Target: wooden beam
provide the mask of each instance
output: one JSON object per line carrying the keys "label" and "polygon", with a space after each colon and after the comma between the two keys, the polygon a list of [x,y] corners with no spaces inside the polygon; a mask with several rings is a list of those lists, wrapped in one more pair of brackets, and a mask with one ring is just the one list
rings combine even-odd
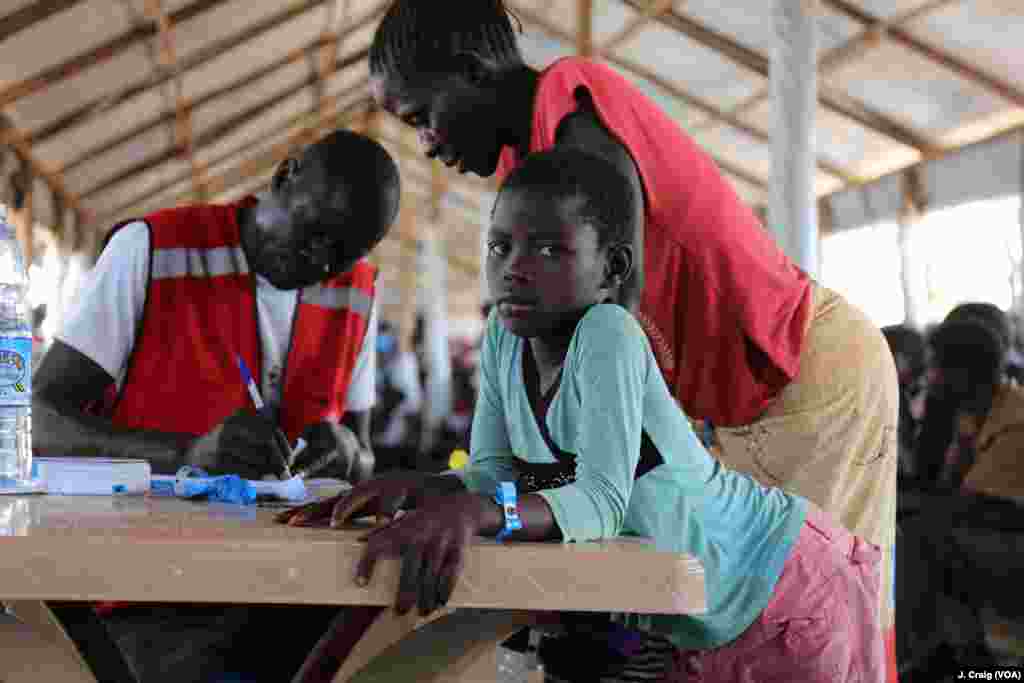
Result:
{"label": "wooden beam", "polygon": [[[703,99],[681,89],[663,78],[650,69],[631,60],[610,54],[601,55],[607,61],[638,77],[648,81],[661,89],[670,96],[678,99],[689,106],[705,113],[716,123],[724,123],[745,133],[764,143],[770,142],[770,134],[744,122],[736,116],[722,110]],[[551,37],[566,42],[571,42],[571,37],[535,13],[517,6],[515,12],[525,20],[541,29]],[[818,160],[818,168],[847,182],[855,182],[861,180],[846,170],[833,164]]]}
{"label": "wooden beam", "polygon": [[630,21],[619,31],[611,37],[595,51],[595,55],[606,55],[610,53],[617,47],[625,43],[644,27],[657,17],[672,8],[674,0],[650,0],[646,8]]}
{"label": "wooden beam", "polygon": [[[206,185],[210,194],[218,194],[267,171],[289,157],[297,150],[307,145],[310,137],[307,131],[312,130],[318,131],[329,125],[336,127],[344,125],[361,112],[367,105],[367,101],[363,100],[350,105],[339,112],[319,120],[312,125],[294,133],[285,139],[253,157],[248,157],[229,170],[209,179]],[[188,201],[188,195],[183,195],[178,199]]]}
{"label": "wooden beam", "polygon": [[58,13],[77,5],[84,0],[40,0],[12,12],[0,18],[0,43]]}
{"label": "wooden beam", "polygon": [[[94,222],[101,224],[110,224],[124,217],[137,215],[144,212],[171,189],[189,179],[188,174],[180,175],[153,189],[131,199],[114,209],[96,217]],[[348,126],[352,129],[361,128],[363,133],[395,149],[399,156],[424,166],[431,163],[414,148],[390,138],[380,136],[374,123],[380,115],[371,100],[364,100],[366,120]],[[460,191],[456,185],[464,187],[468,192],[473,193],[490,189],[485,183],[461,177],[446,179],[447,192],[466,204],[476,205],[476,201]],[[292,117],[286,123],[265,135],[264,139],[272,139],[297,125],[314,120],[307,127],[324,127],[306,112]],[[245,141],[207,164],[209,168],[217,167],[252,150],[253,141]],[[333,96],[329,102],[331,108],[350,98],[362,85],[364,81],[347,92]],[[187,193],[163,201],[194,201],[194,197]],[[412,174],[411,177],[430,182],[426,175]],[[328,116],[328,125],[332,122],[332,118]],[[217,197],[221,192],[210,195]]]}
{"label": "wooden beam", "polygon": [[[134,47],[143,41],[151,39],[158,35],[158,28],[150,24],[136,26],[131,30],[91,50],[35,74],[24,80],[10,85],[0,90],[0,107],[5,107],[18,100],[52,86],[85,70],[108,61]],[[172,24],[182,23],[229,1],[227,0],[199,0],[172,13],[169,17]]]}
{"label": "wooden beam", "polygon": [[[255,161],[251,169],[256,174],[248,178],[238,176],[231,179],[212,196],[211,201],[224,201],[240,189],[248,190],[239,194],[248,194],[268,182],[273,168],[283,157],[279,157],[272,161],[265,159]],[[479,267],[470,260],[446,249],[445,257],[450,267],[474,278],[479,278]],[[416,249],[415,240],[394,230],[383,244],[393,239],[403,249],[412,249],[414,254]],[[409,188],[408,192],[426,202],[432,201],[427,192],[414,188]],[[404,206],[418,215],[417,204],[410,201]],[[453,244],[452,240],[447,238],[453,232],[445,231],[443,239],[447,245]],[[459,222],[459,227],[471,227],[469,222]],[[474,238],[474,248],[479,247],[478,240]],[[446,220],[445,225],[450,227],[452,221]],[[257,182],[246,183],[254,178]],[[263,172],[259,171],[259,166],[263,166]],[[353,117],[359,117],[357,112]],[[372,110],[368,106],[367,111]]]}
{"label": "wooden beam", "polygon": [[753,174],[746,170],[714,154],[710,150],[704,149],[724,173],[734,176],[738,179],[761,190],[766,191],[769,189],[769,181]]}
{"label": "wooden beam", "polygon": [[[257,38],[275,28],[321,5],[329,0],[304,0],[296,4],[288,3],[283,10],[237,33],[199,50],[189,57],[182,60],[179,65],[183,74],[200,67],[239,46]],[[154,77],[130,84],[118,91],[95,99],[61,117],[50,124],[33,131],[31,139],[35,142],[41,142],[59,134],[95,116],[119,106],[150,89],[161,86],[171,80],[171,74],[159,74]],[[380,8],[363,19],[375,20]]]}
{"label": "wooden beam", "polygon": [[[290,52],[283,58],[272,64],[245,75],[234,81],[208,93],[194,101],[186,101],[181,104],[187,110],[192,111],[221,98],[230,96],[271,74],[276,71],[299,61],[311,54],[320,46],[322,38],[319,38],[311,44]],[[63,168],[65,173],[123,144],[136,137],[161,126],[173,123],[175,115],[165,114],[158,119],[140,124],[112,140],[90,149],[66,164]],[[336,63],[332,73],[343,70],[365,58],[368,50],[364,49],[352,55],[348,55]]]}
{"label": "wooden beam", "polygon": [[[942,50],[922,41],[898,24],[885,26],[886,35],[892,40],[903,47],[955,73],[966,80],[980,86],[997,95],[1017,107],[1024,107],[1024,92],[1007,82],[992,75],[985,73],[976,67]],[[847,0],[821,0],[824,4],[867,28],[886,25],[884,21],[863,10]]]}
{"label": "wooden beam", "polygon": [[[108,222],[129,212],[137,213],[150,202],[174,187],[189,179],[189,175],[180,175],[140,195],[136,196],[114,209],[98,216],[98,222]],[[208,161],[207,166],[211,168],[217,167],[252,150],[258,143],[251,140],[246,140],[212,160]],[[270,139],[301,124],[305,124],[311,120],[308,112],[303,112],[291,117],[283,124],[266,134],[265,138]],[[367,82],[362,81],[350,90],[332,97],[332,107],[349,98]]]}
{"label": "wooden beam", "polygon": [[[898,24],[919,13],[922,8],[918,8],[909,12],[895,16],[883,22],[875,23],[842,44],[827,51],[820,58],[818,64],[818,77],[827,75],[852,61],[863,57],[865,53],[882,45],[884,39],[891,25]],[[731,108],[728,112],[734,116],[739,116],[750,111],[771,97],[770,88],[766,87]],[[948,4],[951,0],[933,0],[931,7],[940,3]],[[706,129],[708,125],[697,127],[696,132]],[[846,181],[851,184],[857,181]]]}
{"label": "wooden beam", "polygon": [[[196,138],[196,146],[202,147],[233,131],[260,116],[313,84],[317,78],[311,74],[296,86],[273,96],[221,122]],[[160,152],[123,169],[118,173],[81,193],[83,200],[93,197],[136,174],[142,173],[173,159],[177,152],[172,148]],[[368,78],[360,82],[365,86]]]}
{"label": "wooden beam", "polygon": [[594,13],[593,0],[577,0],[577,48],[578,54],[584,57],[588,57],[592,55],[594,46],[593,41],[593,17]]}
{"label": "wooden beam", "polygon": [[[691,108],[701,111],[710,117],[710,122],[716,125],[724,124],[742,132],[765,144],[770,144],[771,140],[770,134],[745,122],[732,112],[727,112],[705,100],[680,89],[649,69],[628,59],[615,57],[609,61],[652,83],[663,90],[669,95],[678,99]],[[819,170],[842,179],[846,182],[857,182],[859,178],[845,169],[829,162],[820,159],[816,162]],[[699,130],[703,130],[711,126],[701,126]]]}
{"label": "wooden beam", "polygon": [[[911,127],[869,107],[844,94],[822,86],[819,90],[818,99],[822,106],[880,134],[917,150],[926,156],[936,153],[939,147],[921,133]],[[713,30],[675,11],[668,11],[656,20],[700,44],[717,52],[723,57],[765,78],[769,78],[769,60],[764,56],[738,43],[724,34]],[[634,9],[643,9],[639,0],[619,0]]]}
{"label": "wooden beam", "polygon": [[868,177],[863,178],[861,182],[856,185],[837,188],[821,197],[829,197],[852,187],[862,186],[879,181],[890,176],[906,173],[909,169],[923,169],[923,164],[930,162],[936,162],[955,154],[962,150],[976,145],[980,145],[1003,136],[1020,133],[1024,133],[1024,125],[1016,124],[992,131],[991,133],[971,142],[970,144],[955,148],[944,149],[932,156],[924,158],[919,161],[894,169]]}
{"label": "wooden beam", "polygon": [[[327,97],[326,93],[327,79],[331,74],[335,72],[335,66],[340,45],[339,45],[341,38],[336,35],[332,36],[325,34],[326,41],[319,49],[317,71],[318,78],[317,87],[318,89],[316,106],[322,111]],[[368,54],[367,50],[364,55]]]}
{"label": "wooden beam", "polygon": [[58,196],[65,205],[77,211],[82,209],[79,197],[68,190],[60,173],[52,170],[34,155],[24,133],[16,127],[6,114],[0,112],[0,136],[10,145],[21,162],[30,168],[33,173],[44,180],[54,194]]}
{"label": "wooden beam", "polygon": [[[861,33],[842,44],[824,53],[819,60],[817,73],[821,78],[848,63],[862,57],[868,51],[876,48],[881,44],[884,31],[875,28]],[[771,89],[766,87],[740,102],[729,110],[729,114],[737,117],[750,111],[771,97]],[[707,129],[708,125],[699,126],[697,131]]]}

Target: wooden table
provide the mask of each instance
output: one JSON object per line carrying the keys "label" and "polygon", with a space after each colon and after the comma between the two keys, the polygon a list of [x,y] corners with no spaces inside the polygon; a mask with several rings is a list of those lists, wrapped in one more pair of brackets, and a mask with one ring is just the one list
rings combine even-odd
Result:
{"label": "wooden table", "polygon": [[[371,585],[358,588],[351,578],[362,549],[359,530],[290,528],[272,523],[273,510],[185,501],[171,498],[27,496],[0,498],[0,601],[98,601],[225,602],[386,606],[394,603],[400,563],[391,559],[378,562]],[[548,543],[499,543],[481,538],[469,551],[463,575],[449,602],[449,610],[479,609],[522,614],[553,611],[592,611],[693,614],[705,610],[703,572],[695,558],[655,550],[649,540],[628,539],[572,544]],[[390,643],[367,650],[378,652]]]}

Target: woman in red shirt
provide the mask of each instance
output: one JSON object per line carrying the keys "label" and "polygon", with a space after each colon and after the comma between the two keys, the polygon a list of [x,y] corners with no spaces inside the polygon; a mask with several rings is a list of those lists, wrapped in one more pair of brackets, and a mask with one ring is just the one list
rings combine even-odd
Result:
{"label": "woman in red shirt", "polygon": [[[895,367],[881,332],[841,297],[815,283],[785,255],[706,154],[667,114],[622,76],[600,62],[564,57],[538,73],[523,62],[509,13],[501,0],[474,0],[446,13],[430,0],[396,0],[382,20],[370,50],[371,91],[380,106],[417,130],[427,155],[463,172],[502,179],[528,154],[558,145],[580,146],[613,162],[645,204],[643,223],[632,226],[637,264],[620,302],[635,314],[648,334],[665,379],[688,416],[714,424],[722,461],[770,485],[779,486],[811,499],[855,533],[890,551],[894,541],[897,449],[898,390]],[[892,626],[891,602],[886,597],[882,623]]]}

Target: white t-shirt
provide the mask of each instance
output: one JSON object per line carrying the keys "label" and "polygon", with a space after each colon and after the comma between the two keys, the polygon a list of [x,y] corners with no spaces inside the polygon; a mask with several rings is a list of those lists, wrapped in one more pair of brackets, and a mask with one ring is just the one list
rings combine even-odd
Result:
{"label": "white t-shirt", "polygon": [[[94,267],[83,279],[81,288],[70,307],[57,338],[92,359],[114,378],[119,390],[124,380],[138,325],[143,314],[149,267],[149,229],[143,221],[136,221],[125,226],[113,236]],[[280,383],[297,302],[298,291],[278,290],[257,274],[257,300],[258,320],[263,356],[261,391],[265,404],[276,407],[280,404],[282,389]],[[377,313],[374,304],[368,323],[368,328],[353,373],[348,392],[347,410],[367,411],[375,404]]]}

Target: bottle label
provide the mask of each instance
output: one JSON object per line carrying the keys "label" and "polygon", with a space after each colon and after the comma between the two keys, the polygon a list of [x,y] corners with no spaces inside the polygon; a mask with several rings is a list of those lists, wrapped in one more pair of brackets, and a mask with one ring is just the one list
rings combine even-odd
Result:
{"label": "bottle label", "polygon": [[32,341],[31,337],[19,336],[6,336],[0,335],[0,405],[9,406],[31,406],[31,385]]}

